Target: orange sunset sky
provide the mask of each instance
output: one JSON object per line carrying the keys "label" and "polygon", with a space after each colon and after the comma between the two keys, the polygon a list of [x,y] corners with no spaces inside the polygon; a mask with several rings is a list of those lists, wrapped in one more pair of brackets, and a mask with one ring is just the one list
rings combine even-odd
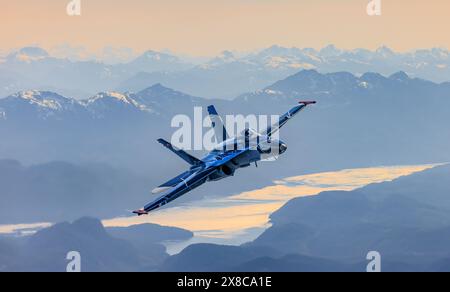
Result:
{"label": "orange sunset sky", "polygon": [[284,46],[310,47],[319,48],[332,43],[341,48],[363,47],[373,49],[384,44],[398,51],[432,47],[450,47],[450,0],[382,0],[382,16],[369,17],[365,11],[369,0],[81,0],[82,8],[82,16],[71,17],[66,14],[66,7],[70,0],[1,0],[0,19],[1,50],[3,51],[29,45],[38,45],[47,49],[63,44],[74,46],[81,46],[92,51],[99,50],[107,46],[132,48],[138,52],[149,49],[160,50],[167,48],[175,52],[196,55],[213,55],[225,49],[247,51],[276,44]]}

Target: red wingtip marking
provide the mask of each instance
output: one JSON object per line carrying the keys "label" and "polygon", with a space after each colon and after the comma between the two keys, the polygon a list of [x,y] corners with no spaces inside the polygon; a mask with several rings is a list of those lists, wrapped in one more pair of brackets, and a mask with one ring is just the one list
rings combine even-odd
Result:
{"label": "red wingtip marking", "polygon": [[144,210],[136,210],[138,211],[133,211],[133,213],[139,216],[145,215],[149,215],[147,214],[149,213]]}

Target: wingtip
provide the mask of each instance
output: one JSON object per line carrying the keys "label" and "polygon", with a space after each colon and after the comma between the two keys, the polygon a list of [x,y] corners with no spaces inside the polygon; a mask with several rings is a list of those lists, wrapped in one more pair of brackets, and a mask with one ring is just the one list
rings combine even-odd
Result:
{"label": "wingtip", "polygon": [[300,104],[307,105],[315,104],[318,102],[314,101],[299,101]]}
{"label": "wingtip", "polygon": [[138,209],[140,210],[133,211],[132,213],[137,215],[138,216],[148,215],[149,213],[143,209]]}

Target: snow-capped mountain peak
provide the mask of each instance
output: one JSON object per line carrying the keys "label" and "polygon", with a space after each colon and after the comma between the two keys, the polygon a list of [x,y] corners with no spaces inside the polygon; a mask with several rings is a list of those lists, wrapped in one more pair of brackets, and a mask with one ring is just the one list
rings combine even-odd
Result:
{"label": "snow-capped mountain peak", "polygon": [[94,116],[99,117],[103,117],[105,111],[109,111],[114,109],[121,110],[127,109],[129,110],[136,111],[145,112],[149,113],[154,112],[151,108],[139,102],[134,98],[132,93],[127,93],[123,94],[118,92],[110,91],[108,92],[101,92],[85,101],[81,101],[91,112]]}
{"label": "snow-capped mountain peak", "polygon": [[388,58],[393,56],[394,54],[395,56],[395,52],[390,49],[389,47],[385,46],[381,46],[376,50],[376,54],[383,58]]}
{"label": "snow-capped mountain peak", "polygon": [[115,92],[101,92],[94,96],[89,99],[88,99],[87,103],[93,103],[100,100],[107,99],[113,99],[126,103],[130,104],[130,101],[126,95],[121,93]]}
{"label": "snow-capped mountain peak", "polygon": [[158,52],[150,50],[148,51],[146,51],[142,56],[148,59],[155,60],[159,60],[157,61],[161,60],[161,56]]}
{"label": "snow-capped mountain peak", "polygon": [[219,66],[225,64],[227,64],[238,61],[238,59],[233,53],[233,52],[227,50],[222,52],[219,55],[206,64],[201,65],[206,68],[210,66]]}
{"label": "snow-capped mountain peak", "polygon": [[236,59],[234,55],[231,51],[227,51],[228,50],[221,52],[221,54],[217,57],[219,58],[226,62],[235,61]]}
{"label": "snow-capped mountain peak", "polygon": [[142,56],[140,58],[141,60],[144,59],[152,61],[166,61],[177,62],[179,61],[177,57],[164,53],[159,52],[151,50],[147,50],[149,51],[144,52]]}
{"label": "snow-capped mountain peak", "polygon": [[69,104],[73,104],[73,100],[67,98],[52,92],[33,90],[27,90],[29,91],[24,91],[14,94],[9,98],[23,100],[30,104],[34,104],[40,107],[54,110],[58,110],[62,109],[65,105]]}
{"label": "snow-capped mountain peak", "polygon": [[336,45],[331,44],[325,47],[320,50],[320,55],[326,57],[331,57],[340,55],[343,52],[335,46]]}
{"label": "snow-capped mountain peak", "polygon": [[139,108],[140,104],[129,95],[131,94],[125,94],[113,91],[109,91],[105,92],[101,92],[85,101],[84,104],[87,106],[93,105],[98,103],[102,103],[107,104],[112,102],[120,104],[127,105]]}
{"label": "snow-capped mountain peak", "polygon": [[301,49],[295,48],[287,48],[279,46],[273,46],[263,50],[256,54],[250,55],[247,58],[251,63],[260,65],[269,70],[287,70],[287,72],[293,73],[297,70],[306,69],[313,69],[317,68],[317,65],[322,63],[322,60],[317,51],[310,48]]}
{"label": "snow-capped mountain peak", "polygon": [[132,61],[127,64],[128,70],[133,70],[137,72],[144,72],[167,71],[176,71],[185,68],[189,67],[190,65],[185,63],[176,56],[166,53],[149,50],[138,57]]}
{"label": "snow-capped mountain peak", "polygon": [[28,90],[16,93],[0,100],[0,115],[3,120],[12,119],[25,116],[25,117],[30,118],[36,117],[43,120],[46,120],[50,118],[61,119],[68,115],[79,114],[83,114],[86,110],[84,105],[80,102],[74,99],[65,97],[53,92],[34,90]]}

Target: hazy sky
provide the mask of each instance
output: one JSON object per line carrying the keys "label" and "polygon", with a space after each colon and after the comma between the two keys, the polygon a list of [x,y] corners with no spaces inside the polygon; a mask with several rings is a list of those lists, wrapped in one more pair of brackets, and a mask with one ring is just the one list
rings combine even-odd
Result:
{"label": "hazy sky", "polygon": [[366,14],[366,7],[369,0],[81,0],[82,8],[82,16],[71,17],[66,14],[66,7],[70,0],[2,0],[0,12],[0,23],[1,51],[28,45],[39,45],[48,49],[61,44],[69,44],[73,46],[82,46],[90,50],[98,50],[106,46],[121,47],[129,47],[138,51],[168,48],[176,52],[197,55],[213,55],[225,49],[245,51],[277,44],[285,46],[310,47],[319,48],[331,43],[343,48],[363,47],[372,49],[384,44],[400,51],[434,46],[450,48],[450,0],[382,0],[382,16],[370,17]]}

